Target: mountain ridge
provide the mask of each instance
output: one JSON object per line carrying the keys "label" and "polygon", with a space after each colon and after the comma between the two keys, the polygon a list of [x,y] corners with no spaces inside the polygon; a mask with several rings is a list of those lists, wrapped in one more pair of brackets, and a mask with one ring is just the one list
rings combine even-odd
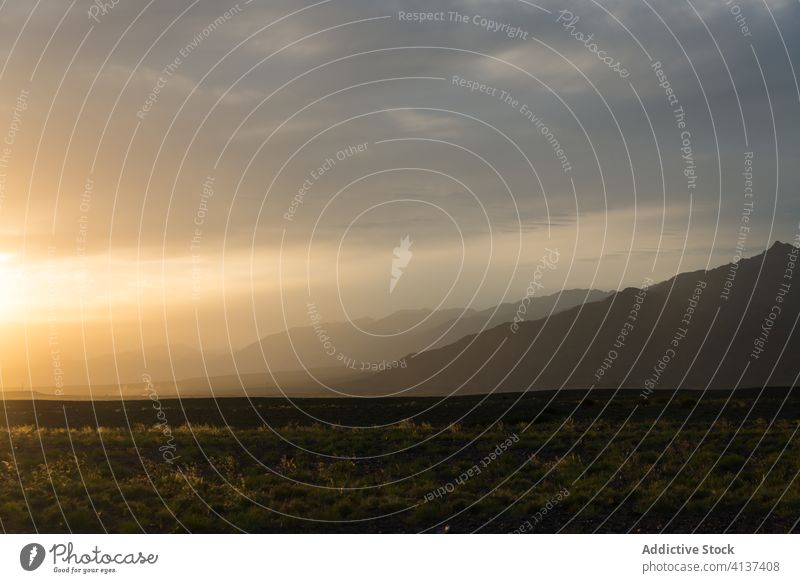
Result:
{"label": "mountain ridge", "polygon": [[[798,368],[777,352],[776,346],[791,354],[800,339],[787,328],[800,313],[797,289],[792,288],[780,302],[784,317],[771,327],[770,346],[765,357],[751,358],[751,348],[769,308],[776,301],[778,284],[797,247],[778,241],[767,250],[754,256],[706,270],[687,271],[648,286],[641,301],[636,299],[644,290],[629,287],[597,302],[570,308],[545,319],[520,323],[515,334],[504,324],[446,346],[413,356],[406,369],[382,372],[343,386],[357,394],[366,390],[380,394],[442,394],[588,387],[693,388],[792,384]],[[637,315],[635,321],[625,323],[634,308]],[[736,274],[731,285],[726,284],[731,270]],[[728,289],[727,299],[721,299],[722,289]],[[745,371],[735,365],[748,362]]]}

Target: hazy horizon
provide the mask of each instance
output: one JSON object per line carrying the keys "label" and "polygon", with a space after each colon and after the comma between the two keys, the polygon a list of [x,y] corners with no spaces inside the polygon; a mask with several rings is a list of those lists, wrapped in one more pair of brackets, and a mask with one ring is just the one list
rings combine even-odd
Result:
{"label": "hazy horizon", "polygon": [[[298,6],[290,1],[229,3],[183,0],[147,9],[137,1],[71,11],[66,3],[10,4],[4,8],[0,105],[0,282],[0,325],[6,331],[0,368],[9,369],[49,353],[52,336],[62,350],[84,354],[80,360],[147,347],[188,346],[214,354],[239,348],[285,328],[309,325],[310,308],[326,323],[383,317],[402,309],[487,308],[523,298],[543,256],[557,250],[559,264],[541,274],[536,291],[549,295],[563,289],[617,290],[758,253],[777,239],[791,241],[797,231],[799,177],[792,167],[800,149],[790,122],[800,99],[792,62],[798,47],[784,42],[798,26],[789,0],[746,11],[746,27],[723,5],[685,3],[660,7],[622,2],[565,9],[560,4],[440,2],[427,20],[425,2],[365,1]],[[784,36],[772,34],[777,21]]]}

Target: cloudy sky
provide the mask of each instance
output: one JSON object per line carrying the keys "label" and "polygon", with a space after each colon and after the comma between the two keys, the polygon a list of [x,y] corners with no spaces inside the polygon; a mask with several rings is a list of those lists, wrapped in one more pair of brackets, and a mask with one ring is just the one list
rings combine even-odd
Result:
{"label": "cloudy sky", "polygon": [[[288,325],[307,325],[309,302],[328,320],[384,315],[400,308],[484,306],[521,297],[546,249],[558,249],[559,262],[541,281],[549,293],[565,287],[615,289],[731,261],[741,235],[747,256],[798,233],[798,127],[800,96],[794,64],[800,55],[800,4],[792,0],[758,2],[618,0],[598,2],[328,0],[312,3],[282,1],[120,0],[114,5],[77,0],[8,1],[0,9],[0,267],[2,326],[41,327],[56,320],[66,330],[77,323],[122,330],[119,342],[181,343],[216,348],[241,345]],[[408,236],[411,256],[398,263],[393,251]],[[393,260],[401,275],[390,294]]]}

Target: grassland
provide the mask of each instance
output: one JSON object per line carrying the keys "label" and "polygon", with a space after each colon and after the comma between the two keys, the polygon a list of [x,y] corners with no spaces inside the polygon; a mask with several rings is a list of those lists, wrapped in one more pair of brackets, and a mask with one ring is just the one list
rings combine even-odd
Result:
{"label": "grassland", "polygon": [[0,524],[4,532],[508,532],[520,529],[531,532],[788,532],[796,530],[800,511],[800,446],[797,433],[800,416],[800,392],[771,388],[765,391],[657,393],[645,400],[636,391],[610,391],[514,394],[446,399],[311,399],[294,402],[266,399],[99,402],[5,401],[0,421]]}

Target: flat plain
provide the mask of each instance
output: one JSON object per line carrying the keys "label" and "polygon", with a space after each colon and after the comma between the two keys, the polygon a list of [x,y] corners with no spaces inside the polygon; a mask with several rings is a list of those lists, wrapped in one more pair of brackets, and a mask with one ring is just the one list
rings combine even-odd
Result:
{"label": "flat plain", "polygon": [[264,398],[101,401],[7,400],[0,417],[0,525],[5,532],[508,532],[797,532],[800,512],[800,445],[797,438],[800,416],[800,389],[771,388],[730,391],[658,391],[645,399],[639,390],[545,391],[445,398],[303,399],[292,401]]}

